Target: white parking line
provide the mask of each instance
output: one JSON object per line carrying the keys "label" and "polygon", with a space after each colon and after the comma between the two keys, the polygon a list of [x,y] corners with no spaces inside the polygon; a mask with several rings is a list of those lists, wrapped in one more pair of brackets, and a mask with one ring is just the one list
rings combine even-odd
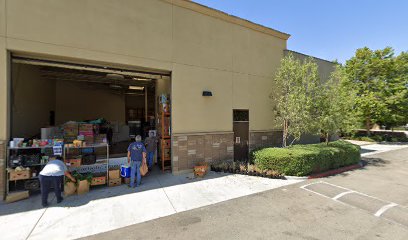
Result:
{"label": "white parking line", "polygon": [[382,214],[388,210],[393,207],[397,206],[399,205],[395,203],[391,203],[387,205],[386,205],[381,208],[374,214],[376,217],[380,217]]}
{"label": "white parking line", "polygon": [[321,181],[316,181],[318,182],[313,182],[302,186],[299,188],[302,188],[306,190],[305,187],[306,187],[319,183],[324,183]]}
{"label": "white parking line", "polygon": [[351,190],[349,191],[343,192],[339,194],[332,198],[333,200],[337,200],[342,197],[348,194],[356,192]]}
{"label": "white parking line", "polygon": [[[366,194],[362,193],[343,187],[330,183],[322,181],[318,181],[320,182],[315,182],[301,186],[300,188],[318,195],[328,199],[331,199],[338,203],[357,209],[362,209],[360,208],[352,205],[341,201],[341,200],[338,199],[348,194],[353,193],[359,194],[363,196],[378,200],[384,202],[385,205],[378,210],[374,215],[374,216],[379,217],[383,214],[388,210],[396,206],[400,206],[398,204],[383,200]],[[317,184],[321,183],[319,184],[325,184],[346,190],[346,191],[339,194],[332,198],[321,193],[308,189],[307,187],[311,185]],[[382,217],[385,219],[389,221],[391,221],[400,225],[402,225],[401,224],[391,219],[386,218]]]}

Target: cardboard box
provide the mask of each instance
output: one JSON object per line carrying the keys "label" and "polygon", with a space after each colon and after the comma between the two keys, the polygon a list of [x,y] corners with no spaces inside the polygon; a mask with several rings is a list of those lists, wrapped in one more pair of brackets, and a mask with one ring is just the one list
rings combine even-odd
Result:
{"label": "cardboard box", "polygon": [[75,138],[78,134],[78,123],[72,122],[68,123],[67,123],[63,125],[63,130],[64,136],[71,136],[69,137],[75,136]]}
{"label": "cardboard box", "polygon": [[75,183],[71,182],[67,182],[66,184],[65,182],[64,189],[64,194],[65,196],[69,196],[75,194],[76,190],[77,190],[76,187]]}
{"label": "cardboard box", "polygon": [[113,170],[109,170],[109,179],[115,179],[120,178],[120,171],[119,169],[115,169]]}
{"label": "cardboard box", "polygon": [[81,165],[81,160],[83,159],[79,158],[74,158],[76,159],[66,159],[64,160],[65,164],[69,167],[80,167]]}
{"label": "cardboard box", "polygon": [[121,178],[118,178],[114,179],[109,179],[109,187],[112,187],[121,185],[121,180],[122,182]]}
{"label": "cardboard box", "polygon": [[85,141],[87,145],[92,144],[95,142],[93,134],[92,136],[86,136],[84,137],[84,141]]}
{"label": "cardboard box", "polygon": [[9,203],[21,200],[28,198],[29,198],[29,191],[21,191],[17,192],[13,192],[8,194],[5,199],[6,203]]}
{"label": "cardboard box", "polygon": [[81,131],[84,132],[93,132],[94,125],[93,124],[85,123],[81,123],[78,128],[81,133]]}
{"label": "cardboard box", "polygon": [[15,171],[14,169],[9,172],[9,180],[12,181],[18,180],[27,179],[31,178],[31,170]]}
{"label": "cardboard box", "polygon": [[88,192],[89,192],[90,185],[88,181],[89,180],[83,180],[78,182],[77,190],[77,194],[79,195],[84,194]]}
{"label": "cardboard box", "polygon": [[102,185],[106,184],[106,176],[101,176],[99,177],[93,177],[92,179],[91,186]]}

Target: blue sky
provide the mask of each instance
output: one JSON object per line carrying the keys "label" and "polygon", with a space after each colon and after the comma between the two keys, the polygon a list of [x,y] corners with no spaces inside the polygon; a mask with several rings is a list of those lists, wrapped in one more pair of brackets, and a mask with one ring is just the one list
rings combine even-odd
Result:
{"label": "blue sky", "polygon": [[387,46],[394,47],[396,54],[402,51],[408,51],[408,0],[403,0],[193,0],[196,2],[254,22],[292,35],[288,42],[288,49],[329,60],[338,59],[341,63],[353,56],[356,49],[366,46],[373,49],[381,49]]}

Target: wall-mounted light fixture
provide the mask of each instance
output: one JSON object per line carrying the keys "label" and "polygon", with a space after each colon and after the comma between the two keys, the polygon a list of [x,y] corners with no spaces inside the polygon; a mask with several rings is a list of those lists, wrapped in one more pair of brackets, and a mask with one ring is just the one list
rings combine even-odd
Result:
{"label": "wall-mounted light fixture", "polygon": [[211,91],[203,91],[202,94],[202,96],[213,96]]}

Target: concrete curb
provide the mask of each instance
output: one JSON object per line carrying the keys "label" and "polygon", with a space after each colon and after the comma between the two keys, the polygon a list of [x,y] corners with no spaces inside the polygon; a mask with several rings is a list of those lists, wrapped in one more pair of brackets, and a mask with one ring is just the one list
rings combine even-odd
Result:
{"label": "concrete curb", "polygon": [[305,176],[301,177],[297,176],[284,176],[286,180],[306,180],[310,177],[309,176]]}
{"label": "concrete curb", "polygon": [[362,168],[362,164],[360,163],[358,164],[356,164],[344,167],[337,169],[331,170],[326,172],[315,174],[310,175],[308,178],[309,179],[321,178],[334,175],[348,171],[356,169]]}

